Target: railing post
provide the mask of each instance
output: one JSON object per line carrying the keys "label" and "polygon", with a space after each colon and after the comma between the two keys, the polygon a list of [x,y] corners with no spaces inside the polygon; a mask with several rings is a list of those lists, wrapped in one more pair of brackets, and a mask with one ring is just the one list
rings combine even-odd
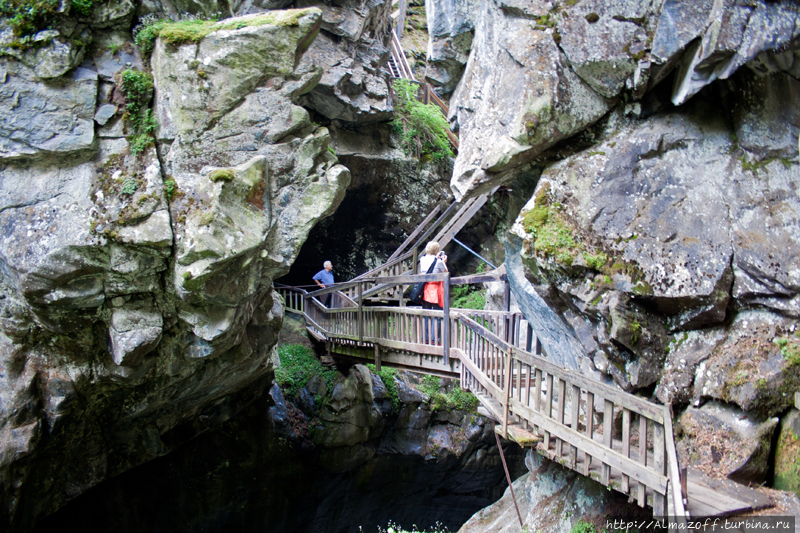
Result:
{"label": "railing post", "polygon": [[508,439],[508,432],[507,432],[509,413],[509,408],[511,388],[511,374],[512,370],[513,348],[510,348],[508,352],[505,366],[504,387],[504,397],[503,430],[503,434],[506,439]]}
{"label": "railing post", "polygon": [[415,275],[419,274],[419,266],[418,249],[415,247],[413,250],[413,274]]}
{"label": "railing post", "polygon": [[450,335],[450,299],[449,295],[450,289],[450,276],[449,272],[446,272],[443,282],[443,318],[444,322],[443,327],[443,353],[445,366],[449,365]]}
{"label": "railing post", "polygon": [[359,343],[363,345],[363,282],[359,281],[358,284],[358,297],[359,295],[358,304],[358,329]]}

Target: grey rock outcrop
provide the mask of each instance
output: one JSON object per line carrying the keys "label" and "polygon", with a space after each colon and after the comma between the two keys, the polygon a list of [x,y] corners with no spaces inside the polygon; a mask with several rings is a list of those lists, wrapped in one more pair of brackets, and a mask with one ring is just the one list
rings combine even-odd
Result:
{"label": "grey rock outcrop", "polygon": [[[631,101],[639,100],[673,74],[674,83],[670,99],[678,106],[715,80],[732,78],[743,65],[762,75],[783,72],[796,76],[797,30],[798,7],[793,2],[755,2],[746,6],[733,2],[697,2],[688,6],[683,2],[603,2],[599,0],[572,4],[485,2],[475,24],[474,50],[451,103],[451,117],[461,132],[461,149],[457,158],[452,185],[459,195],[473,194],[510,181],[511,170],[529,162],[552,145],[586,128],[601,118],[622,94]],[[629,110],[641,109],[633,103]]]}
{"label": "grey rock outcrop", "polygon": [[[300,60],[321,27],[321,11],[310,9],[269,15],[273,23],[250,25],[251,17],[241,19],[239,29],[215,32],[197,43],[166,47],[159,43],[152,57],[159,144],[132,152],[126,139],[128,123],[119,115],[126,102],[116,86],[116,74],[140,61],[124,34],[112,28],[99,41],[116,48],[96,51],[88,62],[56,80],[42,83],[32,69],[11,58],[2,58],[2,142],[0,285],[0,459],[0,529],[23,530],[101,481],[161,455],[235,414],[260,394],[272,370],[272,352],[284,311],[271,280],[287,272],[314,223],[337,209],[351,177],[328,149],[329,132],[310,123],[308,112],[292,102],[319,81],[320,68]],[[121,3],[119,13],[98,13],[112,26],[131,15]]]}
{"label": "grey rock outcrop", "polygon": [[[530,473],[516,479],[497,502],[473,515],[458,531],[462,533],[482,533],[486,532],[513,533],[524,531],[543,531],[567,533],[576,529],[581,521],[600,529],[606,525],[606,516],[624,511],[627,516],[636,516],[636,508],[624,505],[625,499],[614,491],[610,492],[597,482],[576,473],[544,458],[529,448],[524,462]],[[524,524],[520,526],[511,493],[512,489]]]}
{"label": "grey rock outcrop", "polygon": [[98,82],[98,77],[95,71],[83,68],[76,68],[66,77],[53,84],[42,84],[31,69],[12,59],[0,58],[0,105],[5,111],[0,118],[0,159],[7,160],[23,158],[40,158],[55,154],[67,154],[92,149],[95,137],[93,123]]}
{"label": "grey rock outcrop", "polygon": [[710,475],[716,476],[723,475],[741,483],[762,484],[766,479],[769,467],[769,458],[772,436],[778,424],[778,418],[765,419],[749,416],[739,409],[715,402],[711,402],[699,408],[690,407],[679,418],[680,429],[685,437],[679,440],[676,445],[681,463],[703,470]]}
{"label": "grey rock outcrop", "polygon": [[[607,137],[605,141],[545,170],[533,197],[511,231],[521,240],[512,240],[526,265],[526,276],[537,283],[550,283],[564,298],[550,302],[571,308],[597,326],[591,343],[585,343],[587,351],[626,366],[624,386],[642,387],[657,381],[667,345],[667,333],[723,323],[730,308],[764,307],[794,320],[798,317],[797,295],[800,288],[793,267],[785,268],[800,251],[800,235],[790,222],[800,211],[792,185],[797,163],[773,159],[751,164],[753,155],[733,141],[737,135],[701,112],[651,118],[625,132]],[[762,153],[787,144],[780,139],[772,144],[762,138]],[[619,351],[636,354],[637,363]],[[782,207],[777,212],[770,207],[773,201]],[[771,235],[769,240],[760,237],[765,230]]]}
{"label": "grey rock outcrop", "polygon": [[[451,120],[457,121],[460,134],[460,149],[455,164],[451,185],[458,196],[490,189],[494,185],[508,182],[514,177],[503,171],[518,167],[557,142],[576,133],[597,120],[611,108],[614,102],[598,94],[570,68],[567,58],[553,39],[552,29],[532,25],[528,16],[518,16],[517,11],[503,11],[493,2],[484,2],[475,30],[473,49],[463,77],[453,95],[450,107]],[[548,6],[531,6],[534,15],[543,17],[548,14]],[[545,76],[539,70],[538,65],[548,65]]]}
{"label": "grey rock outcrop", "polygon": [[393,111],[388,74],[384,67],[389,53],[387,32],[391,3],[374,0],[363,2],[347,1],[336,5],[310,0],[303,0],[298,6],[318,6],[322,11],[322,33],[314,42],[308,55],[322,68],[323,75],[316,87],[300,100],[302,104],[318,112],[329,119],[352,124],[367,124],[392,119]]}
{"label": "grey rock outcrop", "polygon": [[451,93],[462,77],[472,45],[474,33],[474,24],[480,9],[480,2],[473,0],[458,0],[438,1],[426,0],[425,5],[429,38],[425,78],[446,93]]}

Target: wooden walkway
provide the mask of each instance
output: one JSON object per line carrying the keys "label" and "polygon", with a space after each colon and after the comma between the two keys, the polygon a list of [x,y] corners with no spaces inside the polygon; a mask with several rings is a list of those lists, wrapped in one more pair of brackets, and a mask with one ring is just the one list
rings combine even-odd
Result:
{"label": "wooden walkway", "polygon": [[[533,447],[544,456],[626,495],[641,506],[652,506],[655,516],[725,516],[772,505],[760,493],[726,480],[715,480],[691,470],[681,472],[674,443],[671,407],[651,402],[552,363],[545,356],[533,330],[520,313],[458,309],[426,310],[415,307],[355,305],[351,307],[326,308],[318,298],[338,288],[331,288],[312,293],[280,287],[287,310],[303,315],[309,333],[327,346],[330,355],[355,362],[372,362],[379,368],[384,365],[461,380],[462,387],[475,393],[485,414],[497,421],[496,431],[508,439]],[[442,280],[448,285],[504,278],[502,271],[493,274],[449,279],[449,273],[380,278],[381,284],[407,285],[418,280]],[[361,279],[337,287],[343,289],[362,286],[377,279]]]}

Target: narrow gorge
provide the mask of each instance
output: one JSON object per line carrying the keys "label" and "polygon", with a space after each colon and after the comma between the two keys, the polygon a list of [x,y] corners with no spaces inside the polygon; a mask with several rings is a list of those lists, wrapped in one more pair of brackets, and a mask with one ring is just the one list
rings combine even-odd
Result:
{"label": "narrow gorge", "polygon": [[[0,531],[15,533],[72,529],[88,532],[214,531],[353,532],[391,529],[484,533],[600,531],[609,516],[652,516],[653,510],[512,440],[496,440],[495,420],[457,380],[333,358],[278,290],[287,285],[313,290],[312,276],[330,259],[338,283],[385,264],[429,215],[487,197],[445,246],[452,277],[494,272],[506,282],[453,286],[449,306],[517,311],[535,329],[545,358],[568,371],[671,410],[679,464],[714,480],[738,483],[755,494],[751,514],[793,517],[800,528],[800,5],[786,0],[0,0]],[[602,422],[602,406],[580,414],[583,426]],[[417,81],[398,79],[400,49]],[[630,414],[606,422],[616,435],[630,427]]]}

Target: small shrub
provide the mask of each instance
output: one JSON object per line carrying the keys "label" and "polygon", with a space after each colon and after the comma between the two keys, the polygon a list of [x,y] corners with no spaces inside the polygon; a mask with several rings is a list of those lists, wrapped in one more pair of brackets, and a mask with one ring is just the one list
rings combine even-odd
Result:
{"label": "small shrub", "polygon": [[131,177],[123,182],[122,186],[120,190],[120,194],[127,195],[129,196],[134,194],[138,188],[138,184],[136,180]]}
{"label": "small shrub", "polygon": [[484,309],[486,302],[484,290],[477,289],[473,289],[471,285],[457,285],[453,287],[453,294],[451,306],[454,308],[467,309]]}
{"label": "small shrub", "polygon": [[131,152],[136,155],[155,143],[154,133],[158,125],[152,110],[147,107],[153,95],[154,86],[153,77],[148,73],[132,69],[125,69],[118,78],[118,84],[126,98],[126,119],[132,127],[134,133],[128,138]]}
{"label": "small shrub", "polygon": [[472,412],[477,408],[478,403],[478,399],[471,393],[462,389],[457,381],[450,393],[443,393],[441,390],[441,378],[435,376],[427,375],[423,377],[418,389],[429,397],[429,403],[433,411],[444,410],[450,411],[454,409]]}
{"label": "small shrub", "polygon": [[91,15],[93,8],[93,0],[70,0],[71,5],[72,9],[81,15],[86,16]]}
{"label": "small shrub", "polygon": [[0,0],[0,15],[7,19],[12,30],[15,36],[22,37],[34,34],[43,29],[47,28],[57,14],[60,2],[59,0]]}
{"label": "small shrub", "polygon": [[781,352],[789,367],[800,366],[800,344],[797,340],[786,337],[776,337],[772,342],[780,347]]}
{"label": "small shrub", "polygon": [[592,524],[583,520],[584,519],[580,519],[571,527],[570,533],[597,533],[596,527]]}
{"label": "small shrub", "polygon": [[174,198],[177,187],[176,182],[171,178],[164,181],[164,187],[166,195],[168,201],[170,201]]}

